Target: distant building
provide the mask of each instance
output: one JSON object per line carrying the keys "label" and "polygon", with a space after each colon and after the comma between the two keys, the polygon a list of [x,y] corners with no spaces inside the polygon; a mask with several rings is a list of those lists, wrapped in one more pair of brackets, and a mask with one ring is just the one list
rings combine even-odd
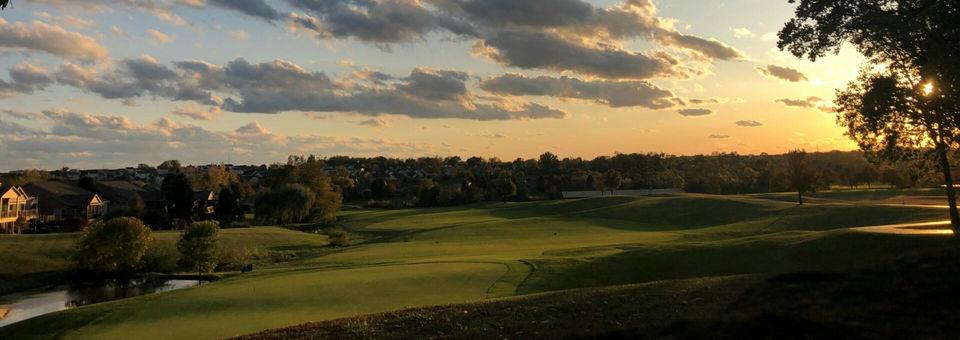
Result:
{"label": "distant building", "polygon": [[22,218],[27,221],[35,220],[37,218],[36,203],[36,199],[30,196],[20,186],[8,186],[0,185],[0,233],[15,234],[23,232],[22,230],[18,230],[16,223],[18,219]]}
{"label": "distant building", "polygon": [[216,196],[212,191],[206,190],[194,192],[194,213],[199,216],[209,216],[213,214],[215,210],[216,202]]}
{"label": "distant building", "polygon": [[37,209],[40,221],[44,222],[61,221],[71,219],[80,219],[89,220],[102,218],[106,212],[106,204],[100,196],[70,183],[58,181],[31,182],[23,186],[25,192],[38,200]]}

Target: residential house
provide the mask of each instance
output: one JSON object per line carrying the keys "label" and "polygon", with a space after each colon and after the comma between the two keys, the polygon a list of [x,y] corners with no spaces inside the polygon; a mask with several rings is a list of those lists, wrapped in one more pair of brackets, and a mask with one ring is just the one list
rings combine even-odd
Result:
{"label": "residential house", "polygon": [[70,219],[79,219],[88,220],[102,218],[106,212],[106,203],[100,196],[70,183],[59,181],[30,182],[22,187],[28,195],[38,198],[38,209],[39,221],[45,222],[62,221]]}
{"label": "residential house", "polygon": [[0,233],[17,234],[23,231],[18,229],[17,221],[22,218],[27,221],[36,219],[36,200],[28,195],[20,186],[0,185]]}
{"label": "residential house", "polygon": [[201,191],[194,191],[194,214],[202,217],[211,216],[214,212],[216,204],[216,198],[215,194],[211,191],[207,190]]}
{"label": "residential house", "polygon": [[139,205],[143,212],[160,211],[164,211],[165,207],[164,194],[159,190],[148,187],[141,187],[129,181],[104,181],[96,183],[96,193],[104,200],[108,203],[107,213],[118,213],[131,210],[134,206]]}

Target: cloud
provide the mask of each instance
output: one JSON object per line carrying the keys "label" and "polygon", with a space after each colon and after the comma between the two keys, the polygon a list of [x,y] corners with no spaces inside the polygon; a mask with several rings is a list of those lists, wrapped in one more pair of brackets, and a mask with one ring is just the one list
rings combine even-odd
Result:
{"label": "cloud", "polygon": [[164,33],[154,29],[147,29],[146,32],[151,40],[157,43],[161,44],[170,43],[173,39],[172,37]]}
{"label": "cloud", "polygon": [[778,99],[774,102],[778,102],[790,107],[810,108],[814,108],[819,104],[824,102],[824,99],[814,96],[812,96],[805,99]]}
{"label": "cloud", "polygon": [[686,101],[691,104],[699,105],[708,104],[721,104],[733,103],[737,104],[746,102],[743,98],[735,98],[713,97],[708,98],[697,98],[687,99]]}
{"label": "cloud", "polygon": [[241,29],[242,30],[237,30],[229,32],[229,34],[234,40],[241,41],[245,41],[249,39],[249,35],[246,31]]}
{"label": "cloud", "polygon": [[759,72],[759,73],[769,78],[778,79],[790,82],[797,82],[808,81],[808,78],[798,70],[787,67],[782,67],[774,65],[768,65],[756,68]]}
{"label": "cloud", "polygon": [[736,122],[736,126],[737,125],[741,127],[760,127],[764,125],[764,124],[754,120],[741,120]]}
{"label": "cloud", "polygon": [[294,7],[308,12],[309,14],[291,14],[290,18],[294,25],[312,32],[320,39],[337,38],[355,38],[365,42],[380,43],[405,42],[423,38],[425,34],[441,28],[441,20],[436,13],[429,10],[420,1],[412,0],[378,1],[348,0],[329,0],[327,1],[287,1]]}
{"label": "cloud", "polygon": [[688,117],[694,117],[705,116],[713,114],[713,111],[709,109],[682,109],[678,111],[680,115]]}
{"label": "cloud", "polygon": [[68,31],[59,26],[51,25],[38,21],[28,23],[19,22],[11,24],[0,18],[0,48],[10,48],[44,52],[67,59],[91,61],[105,60],[109,52],[95,39],[77,32]]}
{"label": "cloud", "polygon": [[332,118],[331,114],[320,113],[314,112],[304,112],[304,115],[309,118],[317,120],[324,120]]}
{"label": "cloud", "polygon": [[516,1],[494,0],[399,0],[388,1],[331,0],[327,1],[286,1],[304,13],[289,13],[289,21],[295,30],[309,33],[320,39],[355,39],[388,49],[391,44],[425,40],[428,34],[438,32],[452,35],[457,39],[474,39],[474,55],[486,57],[507,66],[529,69],[547,69],[557,71],[570,71],[585,75],[614,79],[638,79],[685,76],[692,70],[684,70],[678,59],[666,52],[645,53],[627,50],[623,47],[629,39],[639,38],[691,53],[699,60],[743,60],[744,53],[719,41],[683,34],[671,28],[671,21],[657,17],[655,4],[649,0],[628,0],[613,6],[601,8],[581,0],[536,0]]}
{"label": "cloud", "polygon": [[356,123],[359,125],[368,126],[376,128],[386,128],[390,126],[390,125],[389,121],[381,117],[377,117],[379,118],[373,118]]}
{"label": "cloud", "polygon": [[51,75],[47,69],[42,67],[27,63],[15,65],[8,72],[11,79],[9,82],[0,79],[0,98],[13,96],[19,94],[29,94],[41,90],[54,83]]}
{"label": "cloud", "polygon": [[743,60],[745,56],[743,52],[721,42],[714,40],[710,40],[694,36],[686,35],[673,31],[660,31],[654,35],[654,39],[663,45],[677,47],[687,49],[696,52],[702,59],[716,59],[728,61],[731,60]]}
{"label": "cloud", "polygon": [[481,84],[481,88],[488,92],[502,95],[519,96],[543,96],[589,100],[604,105],[612,107],[643,107],[653,109],[662,109],[669,108],[679,105],[681,101],[670,91],[658,87],[646,81],[618,81],[596,80],[587,81],[569,77],[555,77],[541,76],[534,78],[529,78],[519,74],[507,74],[485,80]]}
{"label": "cloud", "polygon": [[[681,60],[691,57],[697,61],[695,68],[708,67],[701,61],[722,60],[744,60],[744,53],[720,41],[684,34],[672,29],[676,20],[659,18],[652,0],[629,0],[607,7],[601,7],[582,0],[400,0],[378,1],[365,0],[283,1],[287,6],[275,7],[272,2],[264,0],[177,0],[155,1],[131,0],[32,0],[60,7],[106,10],[125,8],[148,12],[173,23],[183,25],[186,21],[172,13],[178,7],[202,8],[208,5],[238,12],[273,23],[284,22],[295,32],[305,33],[320,39],[355,39],[389,51],[392,44],[426,41],[429,34],[440,34],[442,38],[474,41],[479,56],[489,57],[501,64],[520,68],[575,72],[583,75],[613,79],[646,79],[656,77],[684,77],[707,73],[682,64]],[[641,39],[667,47],[669,51],[631,51],[625,47],[633,39]],[[160,41],[168,41],[152,33]]]}
{"label": "cloud", "polygon": [[63,166],[97,168],[127,166],[141,162],[155,164],[167,159],[179,159],[185,163],[202,164],[230,159],[239,163],[255,164],[284,160],[288,154],[319,154],[332,155],[343,154],[372,156],[387,155],[410,157],[434,154],[437,146],[420,143],[402,142],[378,138],[335,137],[311,134],[303,135],[285,135],[271,132],[255,121],[232,131],[213,130],[164,118],[148,123],[138,123],[121,116],[90,114],[59,110],[43,111],[45,122],[43,131],[0,119],[0,132],[7,136],[0,143],[0,159],[18,159],[17,164],[6,164],[15,168],[36,167],[52,169]]}
{"label": "cloud", "polygon": [[35,121],[43,118],[42,114],[35,112],[26,112],[7,109],[3,109],[5,110],[0,110],[0,114],[1,113],[9,117],[20,120]]}
{"label": "cloud", "polygon": [[173,70],[161,64],[155,59],[149,56],[145,56],[137,59],[127,59],[116,62],[114,68],[105,74],[93,68],[68,63],[63,65],[54,73],[54,77],[59,84],[75,87],[87,92],[95,93],[107,99],[133,99],[147,95],[177,100],[192,100],[207,104],[213,104],[212,94],[193,88]]}
{"label": "cloud", "polygon": [[645,79],[657,77],[684,77],[684,73],[676,68],[680,61],[664,53],[649,55],[627,51],[611,46],[587,46],[576,44],[551,33],[520,31],[508,31],[498,33],[490,38],[474,46],[474,53],[485,56],[505,66],[527,69],[550,69],[558,72],[570,71],[585,75],[600,77],[608,79]]}
{"label": "cloud", "polygon": [[752,38],[756,36],[753,32],[746,28],[741,27],[739,28],[731,28],[731,30],[736,38]]}
{"label": "cloud", "polygon": [[482,130],[476,133],[469,133],[467,134],[471,135],[484,138],[495,139],[504,139],[508,137],[507,135],[500,133],[498,133]]}
{"label": "cloud", "polygon": [[55,16],[47,12],[35,12],[34,15],[38,18],[44,19],[46,21],[51,22],[55,22],[60,23],[64,25],[76,28],[91,28],[95,26],[95,24],[93,21],[73,16],[67,15],[59,16]]}
{"label": "cloud", "polygon": [[713,139],[729,139],[730,137],[729,135],[723,134],[712,134],[708,136],[708,138]]}
{"label": "cloud", "polygon": [[[355,113],[368,116],[392,114],[418,118],[446,118],[480,120],[543,119],[566,118],[569,113],[538,104],[521,102],[512,99],[468,92],[467,82],[472,79],[465,73],[459,71],[416,68],[407,77],[396,77],[371,70],[360,70],[334,80],[322,72],[311,72],[291,62],[283,60],[254,64],[239,58],[222,66],[194,60],[175,62],[173,68],[165,66],[148,55],[140,58],[117,61],[113,69],[103,70],[66,63],[52,75],[57,83],[78,88],[108,99],[133,99],[148,96],[218,107],[226,111],[249,113],[277,113],[291,111],[326,113]],[[194,112],[179,112],[187,116]]]}
{"label": "cloud", "polygon": [[284,15],[272,7],[264,0],[206,0],[210,3],[218,7],[231,10],[237,11],[247,15],[271,21],[281,19]]}
{"label": "cloud", "polygon": [[821,105],[816,108],[819,110],[826,113],[837,113],[838,111],[836,107],[834,107],[826,105]]}
{"label": "cloud", "polygon": [[[478,31],[502,30],[509,31],[524,30],[544,33],[555,32],[572,42],[581,41],[619,41],[631,38],[645,38],[665,46],[686,49],[707,58],[726,60],[743,59],[743,53],[720,42],[682,34],[669,27],[669,23],[657,17],[656,7],[651,0],[627,0],[619,4],[606,8],[600,8],[581,0],[542,0],[508,1],[471,0],[469,1],[435,1],[443,4],[442,8],[450,15],[463,17]],[[480,33],[488,39],[496,34]]]}
{"label": "cloud", "polygon": [[178,106],[171,112],[171,114],[196,120],[208,121],[216,119],[223,115],[223,114],[219,107],[204,108],[192,103],[188,103],[190,104]]}
{"label": "cloud", "polygon": [[126,36],[126,33],[119,27],[115,25],[114,25],[110,27],[110,31],[113,35],[118,36]]}
{"label": "cloud", "polygon": [[176,26],[183,26],[187,24],[185,20],[172,12],[172,3],[181,4],[185,4],[194,0],[159,1],[143,0],[28,0],[31,2],[45,4],[63,10],[77,11],[77,10],[98,12],[99,11],[107,11],[127,9],[139,11],[151,14],[161,20]]}
{"label": "cloud", "polygon": [[252,135],[264,135],[269,134],[269,131],[258,122],[254,121],[235,130],[235,132],[243,134]]}

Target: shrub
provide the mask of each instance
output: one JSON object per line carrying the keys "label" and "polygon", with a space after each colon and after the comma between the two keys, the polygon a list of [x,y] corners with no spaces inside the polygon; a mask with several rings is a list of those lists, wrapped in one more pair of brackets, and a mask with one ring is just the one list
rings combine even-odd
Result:
{"label": "shrub", "polygon": [[178,260],[180,256],[177,251],[176,247],[172,244],[165,244],[157,243],[149,248],[143,259],[143,267],[144,271],[151,272],[168,273],[175,272],[178,268]]}
{"label": "shrub", "polygon": [[77,243],[77,250],[75,257],[78,269],[82,271],[106,274],[117,274],[130,273],[142,269],[143,261],[152,241],[151,230],[137,218],[123,217],[104,221],[95,222],[84,229]]}
{"label": "shrub", "polygon": [[328,235],[329,241],[331,246],[338,247],[345,247],[351,245],[349,234],[343,231],[337,230],[329,233]]}

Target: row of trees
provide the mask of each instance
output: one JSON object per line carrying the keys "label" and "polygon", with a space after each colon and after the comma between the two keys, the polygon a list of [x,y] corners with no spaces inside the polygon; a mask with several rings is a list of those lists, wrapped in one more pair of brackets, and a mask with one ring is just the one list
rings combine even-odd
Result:
{"label": "row of trees", "polygon": [[[797,189],[796,176],[798,164],[802,163],[805,178],[804,191],[815,191],[839,186],[854,187],[871,187],[876,184],[900,187],[936,187],[942,183],[931,166],[920,160],[903,160],[891,163],[879,162],[879,157],[858,152],[835,152],[815,153],[796,152],[782,155],[741,155],[733,153],[718,153],[710,155],[678,156],[657,153],[604,156],[588,160],[577,158],[562,159],[548,152],[535,159],[518,159],[511,162],[473,157],[465,161],[457,157],[407,159],[334,157],[326,160],[326,164],[333,167],[332,174],[351,173],[346,168],[365,169],[353,178],[341,175],[347,186],[333,185],[348,198],[386,199],[406,196],[421,206],[443,206],[488,201],[551,199],[560,197],[562,191],[598,190],[603,191],[677,188],[687,192],[717,194],[742,194],[791,191]],[[396,178],[397,171],[416,172],[417,178]],[[796,160],[802,153],[802,162]]]}
{"label": "row of trees", "polygon": [[[138,219],[130,217],[121,217],[103,221],[95,222],[85,228],[77,242],[75,257],[78,272],[97,275],[128,275],[152,269],[146,261],[148,254],[155,245],[151,229]],[[179,269],[203,274],[215,270],[218,264],[217,255],[217,238],[219,227],[215,222],[192,222],[182,231],[177,247],[179,254]]]}

